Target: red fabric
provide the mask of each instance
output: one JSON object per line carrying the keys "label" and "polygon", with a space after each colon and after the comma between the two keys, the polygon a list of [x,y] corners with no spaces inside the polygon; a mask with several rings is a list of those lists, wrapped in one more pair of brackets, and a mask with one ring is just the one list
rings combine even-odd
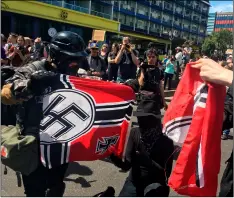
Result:
{"label": "red fabric", "polygon": [[[108,156],[113,152],[122,157],[124,152],[128,128],[132,111],[132,107],[130,103],[135,99],[135,95],[133,91],[130,87],[109,82],[100,81],[62,75],[58,78],[58,82],[52,82],[55,86],[55,90],[49,94],[43,99],[44,113],[44,117],[41,123],[41,131],[40,135],[41,145],[41,159],[44,166],[51,168],[68,162],[77,161],[90,161],[104,158]],[[51,109],[48,107],[55,102],[55,98],[59,96],[64,98],[61,101]],[[79,111],[75,107],[83,109],[84,114],[88,115],[87,119],[79,118]],[[61,130],[58,124],[66,126],[60,136],[56,136]],[[81,128],[87,124],[88,122],[87,128]],[[50,109],[45,113],[45,109],[49,109]]]}
{"label": "red fabric", "polygon": [[[194,100],[198,87],[203,84],[199,76],[199,71],[190,67],[190,65],[188,64],[181,80],[180,84],[179,84],[174,97],[165,115],[164,122],[164,133],[166,130],[167,123],[178,117],[188,116],[190,114],[192,118],[190,125],[185,136],[186,137],[172,173],[169,179],[169,186],[175,191],[180,194],[190,196],[199,196],[203,197],[210,196],[216,196],[218,181],[218,174],[220,169],[221,149],[221,141],[220,136],[222,128],[224,103],[226,92],[225,87],[221,86],[208,84],[208,93],[206,99],[206,104],[198,105],[194,111]],[[177,128],[177,133],[184,132]]]}
{"label": "red fabric", "polygon": [[[126,138],[126,136],[129,124],[125,119],[120,126],[116,126],[105,128],[92,128],[89,133],[71,142],[71,146],[70,152],[69,161],[78,161],[83,160],[81,161],[95,160],[109,156],[113,152],[120,156],[122,156],[124,149]],[[135,94],[133,93],[132,89],[126,86],[108,82],[85,79],[70,77],[70,82],[74,84],[75,88],[80,89],[88,93],[94,97],[95,101],[99,104],[103,104],[112,102],[131,101],[135,98]],[[111,153],[109,148],[103,155],[98,154],[94,152],[96,148],[96,143],[98,139],[102,140],[102,137],[114,136],[115,135],[121,136],[116,145],[111,147]],[[79,151],[79,154],[76,152]]]}

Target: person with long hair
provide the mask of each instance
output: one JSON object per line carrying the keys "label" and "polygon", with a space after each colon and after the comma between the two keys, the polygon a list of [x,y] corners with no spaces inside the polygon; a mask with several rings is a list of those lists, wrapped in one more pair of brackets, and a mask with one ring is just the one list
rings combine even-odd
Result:
{"label": "person with long hair", "polygon": [[113,43],[112,46],[111,52],[109,53],[108,58],[108,81],[114,81],[112,80],[116,81],[117,80],[117,76],[118,72],[119,64],[117,64],[115,63],[115,59],[118,53],[119,49],[119,45],[117,43]]}
{"label": "person with long hair", "polygon": [[174,59],[175,58],[171,57],[167,60],[165,69],[164,84],[164,90],[166,89],[167,83],[168,81],[168,90],[170,90],[171,89],[172,79],[174,75],[175,71],[175,65],[172,63],[174,63]]}

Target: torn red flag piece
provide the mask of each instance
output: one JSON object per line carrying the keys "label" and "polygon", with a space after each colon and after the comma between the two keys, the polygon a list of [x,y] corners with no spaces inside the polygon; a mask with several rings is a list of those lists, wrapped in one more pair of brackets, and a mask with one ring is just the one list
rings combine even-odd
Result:
{"label": "torn red flag piece", "polygon": [[183,144],[182,148],[173,171],[169,179],[169,186],[179,194],[191,196],[216,196],[218,181],[218,174],[220,169],[221,151],[221,141],[220,136],[222,128],[224,103],[226,91],[224,86],[210,84],[206,84],[200,79],[199,70],[190,67],[190,64],[187,64],[185,71],[167,111],[165,114],[163,132],[176,142]]}

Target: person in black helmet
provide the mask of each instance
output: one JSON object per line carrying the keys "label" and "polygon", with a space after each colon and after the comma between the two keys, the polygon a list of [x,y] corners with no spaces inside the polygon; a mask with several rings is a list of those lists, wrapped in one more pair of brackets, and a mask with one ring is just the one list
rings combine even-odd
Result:
{"label": "person in black helmet", "polygon": [[[85,51],[85,45],[83,39],[78,34],[68,31],[64,31],[56,34],[52,39],[49,45],[49,56],[47,60],[31,62],[23,67],[15,69],[12,67],[2,68],[2,73],[1,71],[3,85],[1,95],[2,103],[9,105],[17,104],[17,122],[21,128],[23,135],[27,135],[29,133],[39,139],[39,128],[41,119],[43,115],[42,108],[42,103],[35,96],[36,89],[34,90],[29,86],[33,76],[39,75],[41,84],[38,84],[38,88],[42,87],[42,83],[46,83],[46,75],[56,72],[65,74],[76,75],[76,70],[70,65],[79,67],[79,62],[83,60],[83,57],[87,55]],[[25,192],[26,196],[33,197],[42,197],[46,196],[55,197],[59,197],[63,196],[65,189],[65,184],[63,181],[68,164],[64,164],[60,166],[51,169],[45,168],[39,159],[39,163],[37,169],[28,175],[22,175]],[[40,149],[38,145],[38,150]]]}

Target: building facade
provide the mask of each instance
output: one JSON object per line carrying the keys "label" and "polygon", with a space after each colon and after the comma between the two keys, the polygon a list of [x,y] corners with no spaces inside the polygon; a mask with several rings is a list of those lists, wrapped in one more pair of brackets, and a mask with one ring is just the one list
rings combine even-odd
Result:
{"label": "building facade", "polygon": [[221,13],[216,13],[215,21],[214,26],[214,30],[215,32],[219,32],[222,29],[226,29],[232,31],[233,31],[234,21],[234,19],[233,12],[219,12]]}
{"label": "building facade", "polygon": [[[47,28],[54,27],[59,31],[64,30],[73,30],[85,37],[90,38],[93,29],[99,29],[106,30],[108,35],[112,34],[125,35],[137,38],[141,40],[153,41],[161,45],[167,52],[168,46],[175,37],[188,40],[193,40],[197,44],[202,43],[206,35],[209,9],[210,5],[208,0],[196,0],[192,1],[178,0],[134,0],[130,1],[98,0],[62,0],[58,1],[54,0],[46,1],[45,0],[31,1],[21,0],[23,1],[2,1],[2,27],[14,32],[22,34],[27,31],[29,36],[33,30],[34,37],[38,34],[37,36],[43,35],[48,38]],[[19,32],[19,28],[23,33]]]}
{"label": "building facade", "polygon": [[[196,41],[201,43],[206,35],[206,29],[208,20],[209,6],[210,8],[209,1],[198,0],[194,1],[160,0],[142,0],[122,1],[100,0],[89,0],[85,1],[83,0],[77,1],[67,0],[65,1],[60,1],[59,4],[63,4],[65,7],[101,17],[113,20],[119,21],[121,25],[120,28],[123,31],[129,31],[141,34],[146,34],[165,39],[169,39],[169,31],[173,32],[176,31],[176,36],[180,38]],[[44,1],[45,3],[56,4],[56,1]]]}
{"label": "building facade", "polygon": [[209,35],[214,31],[214,27],[215,23],[216,13],[209,13],[209,15],[207,27],[207,34]]}

